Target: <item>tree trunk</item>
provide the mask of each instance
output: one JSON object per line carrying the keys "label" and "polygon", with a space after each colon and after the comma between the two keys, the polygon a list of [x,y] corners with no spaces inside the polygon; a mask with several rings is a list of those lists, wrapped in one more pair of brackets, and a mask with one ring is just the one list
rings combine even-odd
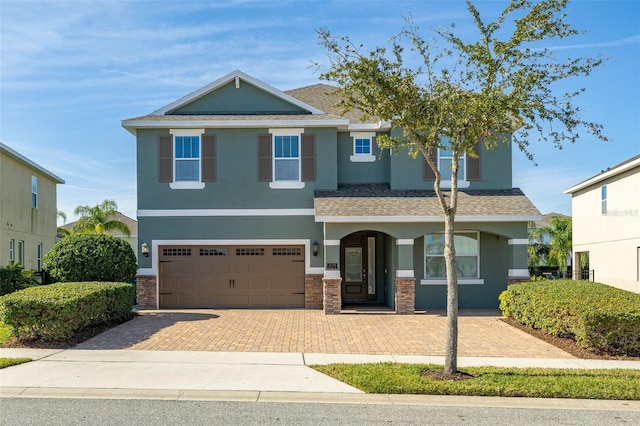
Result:
{"label": "tree trunk", "polygon": [[444,371],[448,374],[452,374],[457,372],[457,348],[458,326],[458,292],[457,275],[455,258],[454,235],[454,223],[455,213],[450,211],[445,214],[445,246],[444,255],[446,264],[447,278],[447,330]]}

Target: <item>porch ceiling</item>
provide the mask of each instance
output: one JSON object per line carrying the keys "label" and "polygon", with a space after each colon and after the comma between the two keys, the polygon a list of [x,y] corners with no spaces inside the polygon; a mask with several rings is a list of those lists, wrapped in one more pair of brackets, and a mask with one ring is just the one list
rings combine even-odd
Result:
{"label": "porch ceiling", "polygon": [[[316,191],[314,201],[315,216],[317,221],[329,221],[340,218],[360,218],[364,220],[376,218],[391,220],[396,217],[406,221],[414,218],[416,222],[432,219],[442,221],[442,212],[434,190],[391,190],[387,184],[355,184],[353,185],[340,185],[336,191]],[[538,220],[541,215],[538,210],[519,188],[503,190],[459,190],[457,218],[464,219],[495,221],[500,220],[512,221],[518,218],[523,221]],[[449,197],[448,191],[444,196]]]}

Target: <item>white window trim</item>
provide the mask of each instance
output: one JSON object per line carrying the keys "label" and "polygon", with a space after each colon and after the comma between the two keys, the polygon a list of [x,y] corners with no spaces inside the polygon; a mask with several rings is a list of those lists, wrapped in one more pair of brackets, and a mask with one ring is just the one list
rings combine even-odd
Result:
{"label": "white window trim", "polygon": [[[203,129],[170,129],[169,133],[173,136],[172,145],[172,152],[173,162],[172,166],[173,170],[173,182],[169,183],[169,187],[172,189],[201,189],[205,188],[205,183],[201,181],[202,179],[202,136],[206,131]],[[198,136],[200,145],[199,150],[200,154],[198,160],[200,164],[199,173],[199,181],[176,181],[175,178],[176,167],[175,148],[175,136]]]}
{"label": "white window trim", "polygon": [[[304,128],[277,128],[268,130],[272,138],[271,142],[272,156],[272,180],[269,184],[270,189],[303,189],[306,183],[301,181],[302,177],[302,135],[304,132]],[[298,136],[298,171],[299,181],[275,181],[276,164],[275,149],[275,136]]]}
{"label": "white window trim", "polygon": [[[457,283],[463,285],[484,285],[484,279],[480,277],[481,273],[480,266],[480,231],[467,231],[461,230],[454,233],[457,234],[477,234],[477,248],[478,252],[476,257],[477,265],[477,271],[478,277],[474,278],[458,278]],[[447,281],[446,277],[438,277],[436,278],[423,278],[419,281],[421,285],[447,285]],[[425,245],[423,242],[423,262],[424,260],[423,276],[426,277],[426,260]]]}
{"label": "white window trim", "polygon": [[181,181],[179,182],[172,182],[168,185],[172,189],[201,189],[205,188],[205,183],[203,182],[189,181]]}
{"label": "white window trim", "polygon": [[[350,162],[374,162],[376,159],[375,155],[373,155],[373,139],[377,134],[374,132],[351,132],[350,136],[352,139],[352,154],[350,157]],[[366,154],[356,153],[356,139],[368,139],[370,146],[370,153]]]}
{"label": "white window trim", "polygon": [[9,242],[9,262],[15,262],[15,239],[10,239]]}

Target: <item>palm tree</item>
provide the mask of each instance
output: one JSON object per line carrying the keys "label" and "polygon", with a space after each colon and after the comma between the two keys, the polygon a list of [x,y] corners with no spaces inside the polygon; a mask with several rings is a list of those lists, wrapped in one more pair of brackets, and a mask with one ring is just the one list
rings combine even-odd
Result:
{"label": "palm tree", "polygon": [[[70,232],[66,229],[62,227],[57,227],[57,234],[60,235],[66,236],[70,234]],[[67,217],[64,211],[58,210],[57,211],[57,215],[56,213],[57,218],[61,218],[63,220],[63,224],[66,223]]]}
{"label": "palm tree", "polygon": [[549,247],[548,262],[550,264],[556,264],[562,272],[565,272],[567,267],[567,260],[572,251],[572,223],[571,218],[565,217],[555,217],[551,219],[549,227],[541,228],[541,232],[552,237]]}
{"label": "palm tree", "polygon": [[124,233],[125,235],[130,236],[130,231],[127,225],[121,221],[113,218],[117,212],[117,205],[115,201],[107,199],[100,204],[93,206],[77,206],[74,210],[74,214],[80,217],[77,223],[73,228],[73,232],[82,232],[97,233],[101,234],[107,231],[118,230]]}

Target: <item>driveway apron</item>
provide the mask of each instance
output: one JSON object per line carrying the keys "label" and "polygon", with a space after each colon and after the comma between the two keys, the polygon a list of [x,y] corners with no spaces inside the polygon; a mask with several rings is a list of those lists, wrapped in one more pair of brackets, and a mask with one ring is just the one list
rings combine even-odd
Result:
{"label": "driveway apron", "polygon": [[[325,315],[321,310],[227,310],[216,310],[143,311],[135,318],[78,345],[76,349],[114,349],[176,351],[283,352],[338,354],[379,354],[444,356],[446,335],[446,312],[432,311],[410,315],[396,315],[385,313],[344,313],[340,315]],[[571,355],[501,321],[498,311],[460,311],[459,322],[458,356],[527,358],[573,358]]]}

